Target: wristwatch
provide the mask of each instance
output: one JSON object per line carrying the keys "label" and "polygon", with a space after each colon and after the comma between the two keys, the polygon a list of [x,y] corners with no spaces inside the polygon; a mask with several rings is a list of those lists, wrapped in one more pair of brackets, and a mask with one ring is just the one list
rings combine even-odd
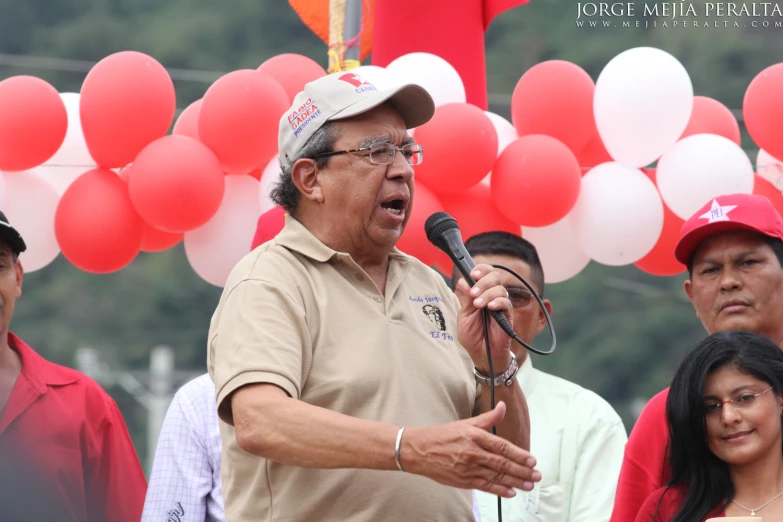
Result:
{"label": "wristwatch", "polygon": [[[511,386],[518,371],[519,367],[515,356],[512,351],[511,356],[511,361],[507,369],[501,374],[494,378],[494,385],[497,386],[504,384],[507,386]],[[473,371],[476,381],[480,384],[487,386],[492,386],[493,380],[479,372],[475,366]]]}

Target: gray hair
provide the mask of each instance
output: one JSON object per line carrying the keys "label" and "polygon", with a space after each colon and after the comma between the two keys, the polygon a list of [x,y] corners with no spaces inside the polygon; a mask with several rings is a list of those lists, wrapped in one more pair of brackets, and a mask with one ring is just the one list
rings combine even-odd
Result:
{"label": "gray hair", "polygon": [[314,160],[318,169],[324,169],[331,157],[314,157],[319,154],[331,152],[335,142],[339,136],[339,132],[333,122],[327,122],[312,135],[298,154],[293,159],[287,159],[286,163],[280,165],[281,170],[278,181],[273,186],[270,197],[274,203],[282,207],[289,213],[294,213],[300,201],[300,194],[292,179],[292,169],[297,160],[308,158]]}

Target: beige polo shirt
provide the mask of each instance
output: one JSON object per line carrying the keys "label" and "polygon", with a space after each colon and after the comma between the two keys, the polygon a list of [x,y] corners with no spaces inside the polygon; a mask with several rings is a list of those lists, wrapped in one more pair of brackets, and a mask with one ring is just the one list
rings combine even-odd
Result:
{"label": "beige polo shirt", "polygon": [[473,521],[471,491],[447,487],[426,478],[396,471],[308,469],[285,465],[245,453],[236,443],[229,397],[236,389],[251,383],[273,383],[303,402],[355,417],[379,421],[398,426],[431,426],[469,418],[480,409],[479,390],[471,373],[472,361],[456,339],[456,317],[460,302],[437,273],[414,258],[395,250],[391,253],[385,296],[349,255],[329,249],[290,215],[281,234],[243,258],[231,273],[209,329],[208,367],[216,388],[223,444],[222,485],[227,519],[233,522],[356,521]]}

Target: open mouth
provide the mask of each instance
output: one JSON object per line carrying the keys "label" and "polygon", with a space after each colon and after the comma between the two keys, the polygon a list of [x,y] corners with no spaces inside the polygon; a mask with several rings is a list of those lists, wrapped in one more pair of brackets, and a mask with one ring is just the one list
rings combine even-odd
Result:
{"label": "open mouth", "polygon": [[401,215],[405,209],[406,203],[403,199],[392,199],[381,204],[382,208],[395,215]]}

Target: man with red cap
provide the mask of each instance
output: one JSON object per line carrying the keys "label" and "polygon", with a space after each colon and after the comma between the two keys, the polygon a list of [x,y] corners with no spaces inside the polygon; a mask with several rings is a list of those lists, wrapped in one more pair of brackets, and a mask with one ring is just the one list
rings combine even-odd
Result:
{"label": "man with red cap", "polygon": [[[757,195],[736,194],[716,197],[694,214],[682,227],[680,239],[675,249],[675,257],[688,268],[689,278],[684,284],[684,288],[693,305],[696,314],[709,334],[730,330],[742,330],[764,335],[783,347],[783,219],[766,197]],[[668,458],[668,429],[666,415],[667,389],[654,396],[644,408],[632,431],[626,446],[611,522],[633,522],[647,496],[668,482],[670,474]]]}

